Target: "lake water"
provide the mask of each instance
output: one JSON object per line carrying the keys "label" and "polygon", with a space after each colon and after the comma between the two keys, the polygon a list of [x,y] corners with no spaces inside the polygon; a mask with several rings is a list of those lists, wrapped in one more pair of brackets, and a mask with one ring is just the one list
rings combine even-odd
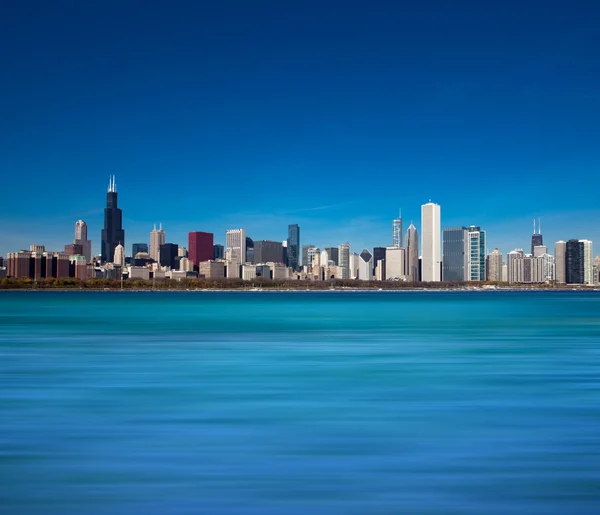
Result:
{"label": "lake water", "polygon": [[590,292],[390,293],[208,293],[1,292],[0,297],[0,514],[397,514],[600,514],[600,294]]}

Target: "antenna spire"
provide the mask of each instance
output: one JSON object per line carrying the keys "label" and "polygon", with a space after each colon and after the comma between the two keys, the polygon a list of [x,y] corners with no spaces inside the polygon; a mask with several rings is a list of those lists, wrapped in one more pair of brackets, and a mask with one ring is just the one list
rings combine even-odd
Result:
{"label": "antenna spire", "polygon": [[533,222],[533,234],[536,234],[536,221],[534,217]]}
{"label": "antenna spire", "polygon": [[538,221],[538,229],[540,235],[541,233],[541,218],[539,218]]}

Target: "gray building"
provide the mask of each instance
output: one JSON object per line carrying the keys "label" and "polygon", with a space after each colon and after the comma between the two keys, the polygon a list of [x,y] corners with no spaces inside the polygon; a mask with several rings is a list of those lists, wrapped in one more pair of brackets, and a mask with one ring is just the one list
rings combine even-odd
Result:
{"label": "gray building", "polygon": [[315,245],[311,244],[306,244],[302,246],[302,258],[301,265],[304,266],[309,266],[312,264],[309,260],[309,249],[314,248],[315,248]]}
{"label": "gray building", "polygon": [[288,226],[287,251],[287,262],[288,266],[294,270],[299,269],[300,264],[299,260],[300,256],[300,229],[298,224],[292,224]]}
{"label": "gray building", "polygon": [[254,242],[254,259],[255,263],[266,263],[270,262],[277,263],[283,263],[283,247],[281,242],[265,240]]}
{"label": "gray building", "polygon": [[469,230],[465,227],[454,227],[452,228],[444,228],[442,240],[443,248],[443,254],[442,281],[463,281],[467,280],[468,274],[468,254],[467,250]]}
{"label": "gray building", "polygon": [[418,233],[416,228],[412,222],[406,232],[406,272],[409,281],[415,282],[420,281],[420,270],[421,268],[419,256],[419,250]]}
{"label": "gray building", "polygon": [[215,260],[220,259],[224,259],[225,254],[224,250],[224,246],[220,244],[214,244],[213,247],[214,258]]}
{"label": "gray building", "polygon": [[[339,264],[339,248],[335,247],[331,247],[323,249],[327,252],[329,261],[333,261],[336,266]],[[303,254],[304,252],[304,245],[303,247]]]}
{"label": "gray building", "polygon": [[132,255],[131,253],[132,258],[135,258],[136,254],[140,252],[144,253],[148,253],[149,252],[148,248],[148,244],[144,243],[133,243],[132,246]]}
{"label": "gray building", "polygon": [[585,257],[584,242],[580,240],[573,240],[573,239],[566,242],[566,284],[585,284]]}

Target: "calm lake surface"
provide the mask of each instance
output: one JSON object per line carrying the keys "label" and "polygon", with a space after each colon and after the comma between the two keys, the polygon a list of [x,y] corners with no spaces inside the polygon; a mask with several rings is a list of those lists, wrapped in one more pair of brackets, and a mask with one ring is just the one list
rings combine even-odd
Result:
{"label": "calm lake surface", "polygon": [[571,292],[409,293],[241,293],[1,292],[0,297],[0,513],[6,514],[397,514],[600,514],[600,294]]}

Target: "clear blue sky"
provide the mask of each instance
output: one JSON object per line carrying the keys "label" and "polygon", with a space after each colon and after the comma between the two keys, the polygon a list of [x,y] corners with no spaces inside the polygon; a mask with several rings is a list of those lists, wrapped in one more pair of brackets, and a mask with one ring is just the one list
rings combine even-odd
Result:
{"label": "clear blue sky", "polygon": [[3,196],[0,205],[0,256],[38,242],[56,250],[72,240],[75,220],[85,219],[97,253],[109,174],[115,173],[128,244],[147,240],[153,223],[163,221],[168,241],[187,246],[188,230],[214,231],[216,241],[223,243],[226,228],[245,227],[252,238],[284,240],[289,223],[300,223],[302,242],[328,246],[350,241],[354,250],[391,243],[391,221],[401,206],[407,226],[412,218],[420,231],[420,205],[430,199],[442,205],[442,226],[477,224],[488,230],[489,248],[529,247],[533,217],[541,216],[545,242],[571,238],[592,238],[600,251],[600,2],[423,2],[410,6],[405,2],[68,2],[4,2],[0,19],[0,166]]}

